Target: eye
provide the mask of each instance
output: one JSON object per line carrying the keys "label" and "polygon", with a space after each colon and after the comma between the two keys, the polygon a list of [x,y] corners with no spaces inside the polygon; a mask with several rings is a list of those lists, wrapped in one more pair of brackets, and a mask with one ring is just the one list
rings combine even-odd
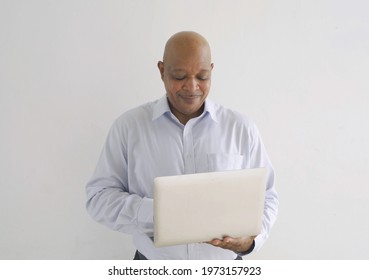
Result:
{"label": "eye", "polygon": [[179,80],[184,80],[186,78],[184,77],[174,77],[175,79],[181,81]]}
{"label": "eye", "polygon": [[180,81],[185,79],[185,76],[183,75],[172,75],[172,78],[176,80]]}
{"label": "eye", "polygon": [[198,79],[202,81],[204,81],[208,80],[208,77],[206,76],[199,76]]}

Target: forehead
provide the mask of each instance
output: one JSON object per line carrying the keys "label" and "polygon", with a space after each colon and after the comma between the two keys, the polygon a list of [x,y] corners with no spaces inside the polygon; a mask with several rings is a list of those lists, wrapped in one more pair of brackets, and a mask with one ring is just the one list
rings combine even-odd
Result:
{"label": "forehead", "polygon": [[175,56],[171,59],[169,59],[164,63],[167,70],[171,72],[194,72],[198,73],[199,72],[210,71],[211,69],[211,65],[210,58],[209,60],[206,56],[200,55],[192,54],[190,55]]}

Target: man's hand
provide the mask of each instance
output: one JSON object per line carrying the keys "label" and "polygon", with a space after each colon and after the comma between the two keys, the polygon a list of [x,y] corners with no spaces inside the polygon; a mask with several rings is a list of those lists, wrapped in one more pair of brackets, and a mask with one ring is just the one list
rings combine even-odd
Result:
{"label": "man's hand", "polygon": [[213,239],[212,241],[208,242],[207,243],[217,247],[220,247],[224,249],[228,249],[233,251],[236,253],[240,253],[248,251],[252,245],[255,238],[255,236],[247,237],[234,238],[230,237],[227,236],[222,239]]}

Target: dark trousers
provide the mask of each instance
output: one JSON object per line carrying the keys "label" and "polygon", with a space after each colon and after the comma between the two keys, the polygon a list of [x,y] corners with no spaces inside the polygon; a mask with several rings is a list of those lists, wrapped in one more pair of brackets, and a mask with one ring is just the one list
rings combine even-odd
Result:
{"label": "dark trousers", "polygon": [[[142,254],[138,251],[136,250],[134,257],[133,261],[134,260],[147,260],[147,258]],[[235,260],[242,260],[242,257],[238,256],[237,257]]]}
{"label": "dark trousers", "polygon": [[147,260],[147,258],[137,250],[136,251],[134,257],[133,261],[134,260]]}

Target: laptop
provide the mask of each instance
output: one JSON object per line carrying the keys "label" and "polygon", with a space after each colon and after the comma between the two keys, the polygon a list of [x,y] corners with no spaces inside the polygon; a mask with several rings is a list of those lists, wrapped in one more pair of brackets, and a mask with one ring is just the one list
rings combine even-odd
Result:
{"label": "laptop", "polygon": [[261,231],[262,227],[267,172],[265,168],[237,170],[158,177],[154,179],[154,246],[159,247],[210,241],[215,238],[222,238],[226,236],[237,237],[258,235]]}

